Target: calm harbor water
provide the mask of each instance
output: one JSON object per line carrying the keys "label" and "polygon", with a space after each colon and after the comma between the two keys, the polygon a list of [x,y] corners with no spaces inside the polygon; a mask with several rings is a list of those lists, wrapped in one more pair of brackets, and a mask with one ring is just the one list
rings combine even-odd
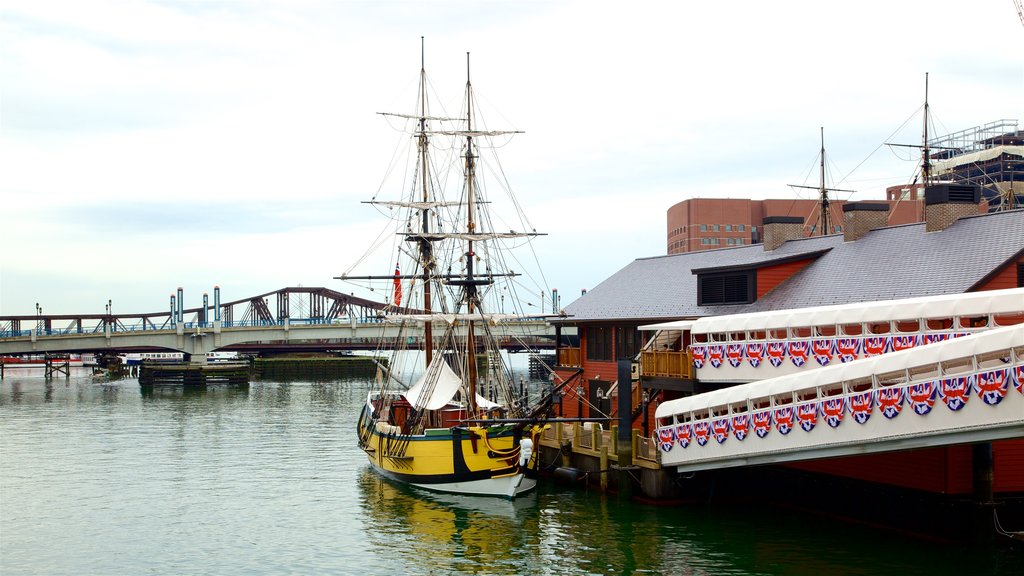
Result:
{"label": "calm harbor water", "polygon": [[255,382],[247,387],[185,391],[173,388],[144,393],[135,380],[95,383],[85,370],[48,383],[38,374],[9,370],[0,385],[0,574],[454,574],[1024,574],[1024,546],[968,547],[925,541],[817,516],[769,508],[653,506],[621,502],[593,491],[574,491],[544,483],[536,493],[514,502],[425,494],[389,484],[373,474],[355,443],[354,423],[369,384],[361,381],[307,382]]}

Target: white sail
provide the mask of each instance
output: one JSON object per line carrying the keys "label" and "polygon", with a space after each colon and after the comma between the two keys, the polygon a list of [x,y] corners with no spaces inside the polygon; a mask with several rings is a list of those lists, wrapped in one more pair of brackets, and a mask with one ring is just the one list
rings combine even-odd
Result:
{"label": "white sail", "polygon": [[[404,395],[408,402],[418,410],[436,410],[442,408],[452,401],[462,385],[462,380],[453,371],[439,354],[434,357],[428,369]],[[476,394],[476,404],[486,410],[500,407],[496,404]]]}
{"label": "white sail", "polygon": [[439,353],[433,359],[427,370],[404,395],[410,404],[418,410],[436,410],[442,408],[452,400],[460,388],[462,381],[451,369]]}

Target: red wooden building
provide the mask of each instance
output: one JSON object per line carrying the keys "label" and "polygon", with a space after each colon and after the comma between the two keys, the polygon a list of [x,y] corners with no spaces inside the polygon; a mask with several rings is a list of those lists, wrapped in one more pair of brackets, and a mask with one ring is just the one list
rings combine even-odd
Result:
{"label": "red wooden building", "polygon": [[[558,323],[578,328],[579,346],[560,345],[557,352],[559,374],[567,377],[582,368],[581,384],[566,390],[560,406],[563,415],[570,417],[618,416],[608,394],[628,389],[633,396],[633,427],[654,430],[654,409],[659,402],[712,389],[694,377],[686,340],[668,343],[679,359],[639,369],[644,344],[639,326],[708,316],[970,292],[1024,286],[1024,210],[978,214],[979,190],[968,186],[942,185],[926,191],[924,222],[887,227],[887,203],[847,203],[843,208],[842,235],[805,237],[802,217],[766,217],[762,223],[763,243],[637,259],[564,308],[568,316]],[[789,464],[791,468],[944,495],[969,494],[974,490],[972,446],[951,447]],[[1024,439],[991,443],[994,466],[993,491],[1024,494],[1024,443]],[[616,361],[621,358],[637,359],[634,380],[628,387],[616,384]]]}

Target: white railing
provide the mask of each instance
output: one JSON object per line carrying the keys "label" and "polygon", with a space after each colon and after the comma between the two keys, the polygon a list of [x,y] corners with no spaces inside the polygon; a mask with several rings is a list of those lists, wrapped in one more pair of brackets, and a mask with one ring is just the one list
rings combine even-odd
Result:
{"label": "white railing", "polygon": [[1024,436],[1024,325],[1018,325],[805,373],[779,377],[666,402],[657,409],[658,428],[656,434],[664,466],[676,467],[681,471],[748,464],[765,463],[981,441]]}

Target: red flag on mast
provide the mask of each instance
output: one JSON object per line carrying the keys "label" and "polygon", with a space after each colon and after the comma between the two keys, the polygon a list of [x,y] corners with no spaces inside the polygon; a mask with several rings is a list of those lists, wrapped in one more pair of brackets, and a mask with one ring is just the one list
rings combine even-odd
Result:
{"label": "red flag on mast", "polygon": [[393,290],[393,300],[395,306],[400,306],[402,297],[402,291],[400,277],[400,273],[399,264],[400,263],[396,262],[395,277],[393,283],[394,287]]}

